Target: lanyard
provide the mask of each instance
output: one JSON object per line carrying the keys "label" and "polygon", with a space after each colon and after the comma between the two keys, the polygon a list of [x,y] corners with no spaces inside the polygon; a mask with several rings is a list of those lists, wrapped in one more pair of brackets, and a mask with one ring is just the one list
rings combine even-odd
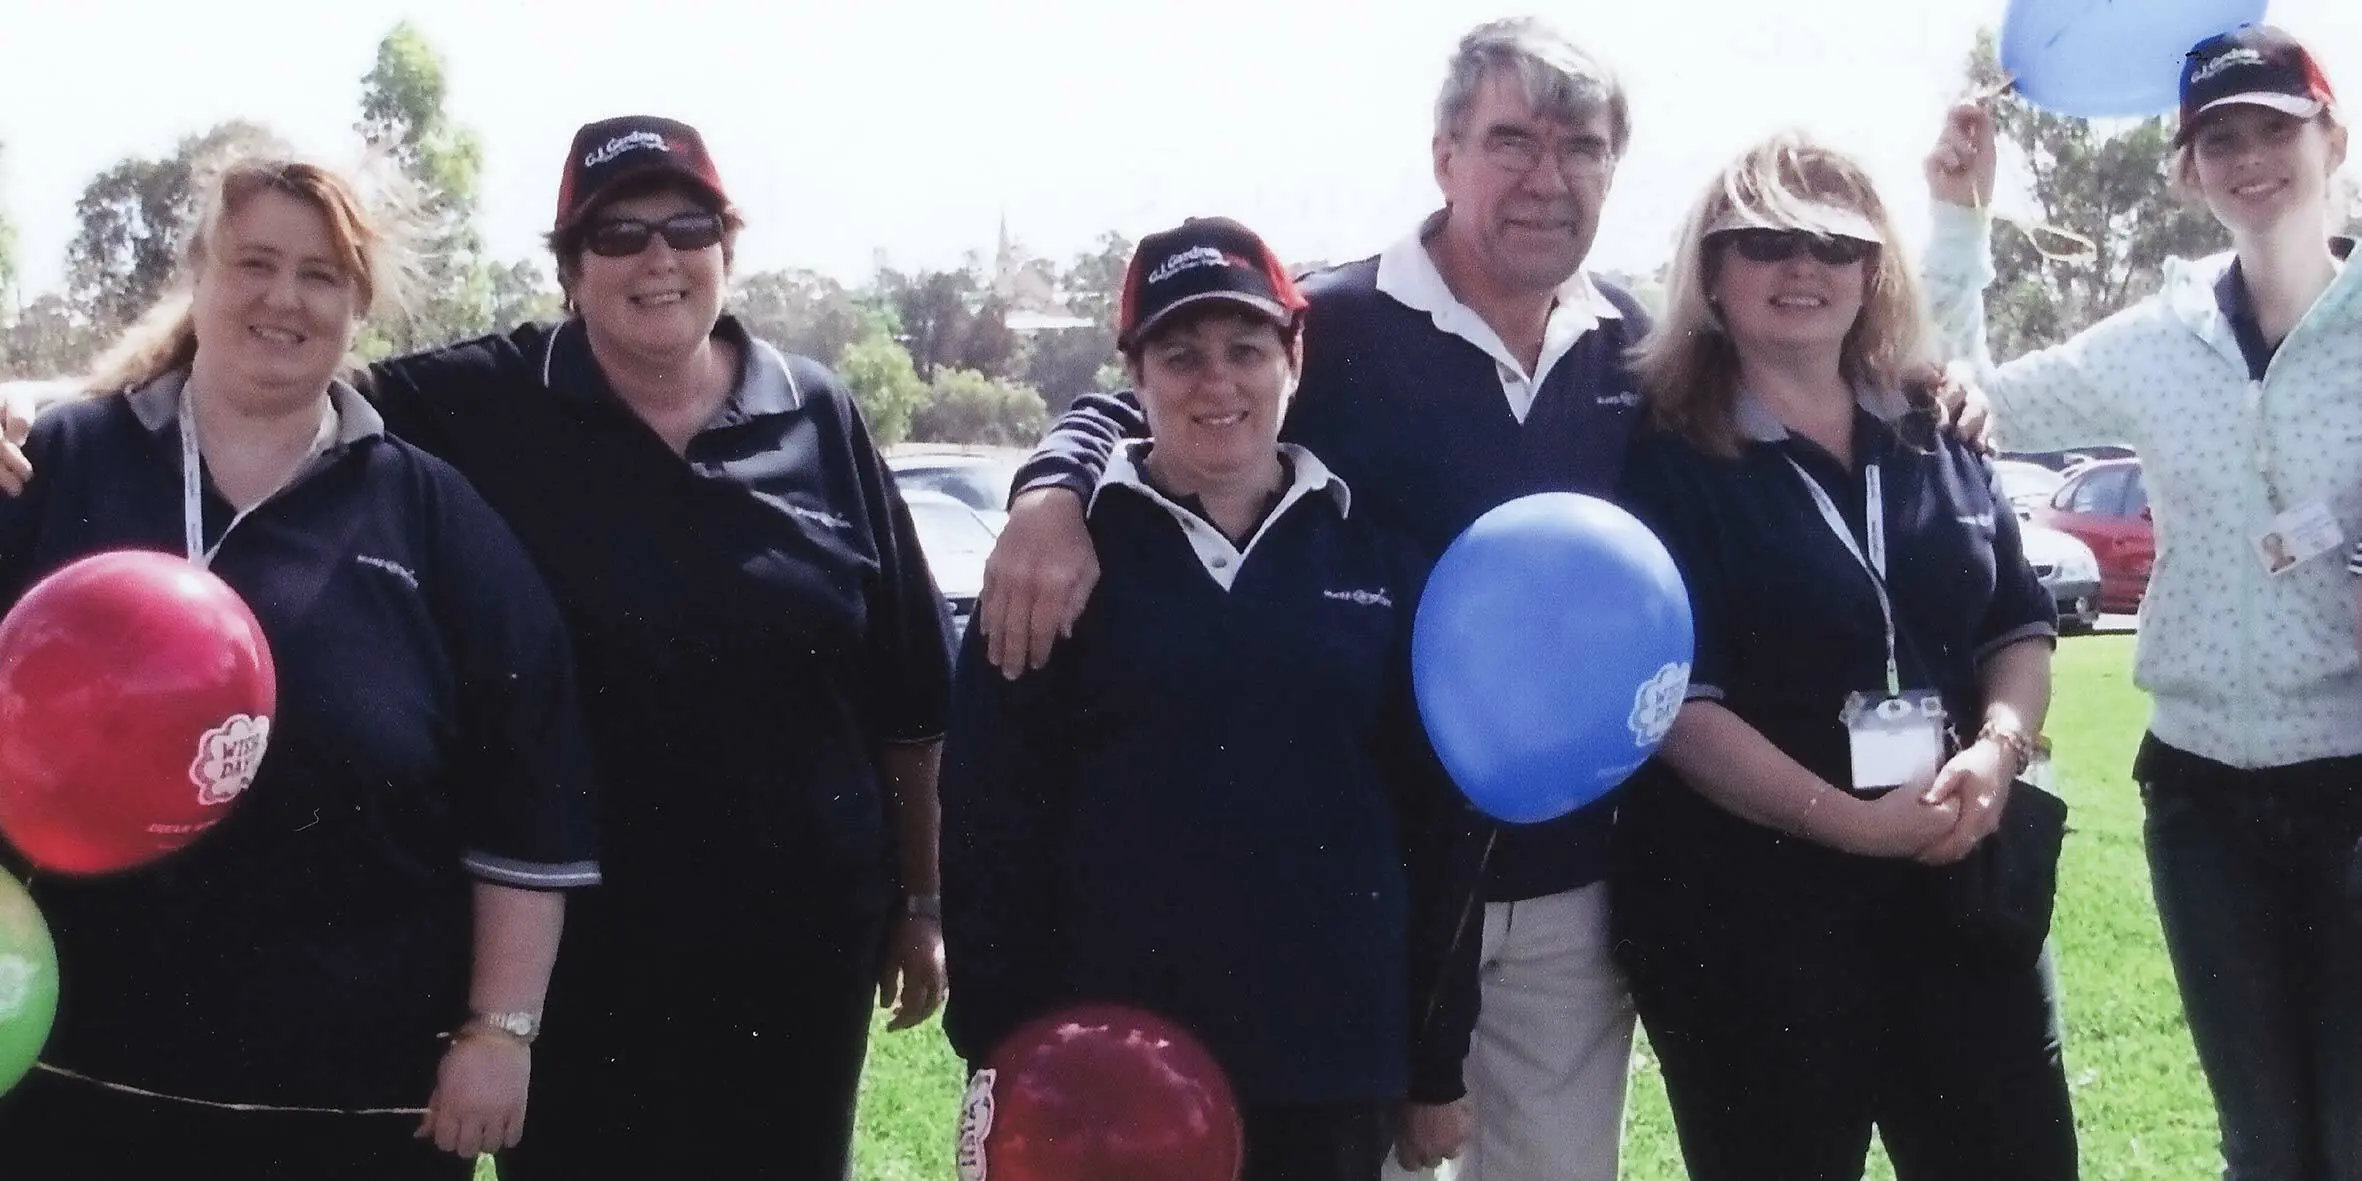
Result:
{"label": "lanyard", "polygon": [[200,568],[207,568],[236,526],[256,510],[286,490],[310,465],[310,461],[326,451],[334,436],[333,404],[324,412],[321,428],[305,461],[297,464],[277,488],[245,508],[237,510],[219,538],[209,548],[203,545],[203,511],[201,462],[191,392],[183,388],[178,407],[184,516],[184,542],[188,559]]}
{"label": "lanyard", "polygon": [[1828,527],[1870,575],[1885,625],[1885,672],[1887,693],[1890,697],[1899,696],[1901,691],[1897,653],[1897,625],[1886,585],[1886,554],[1882,491],[1879,464],[1865,464],[1867,533],[1869,546],[1867,555],[1856,541],[1838,509],[1825,490],[1791,457],[1785,457],[1802,481]]}

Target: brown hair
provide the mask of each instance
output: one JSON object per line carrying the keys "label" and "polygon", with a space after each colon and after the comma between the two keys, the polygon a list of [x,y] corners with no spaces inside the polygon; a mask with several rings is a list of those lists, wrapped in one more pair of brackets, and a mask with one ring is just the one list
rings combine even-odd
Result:
{"label": "brown hair", "polygon": [[354,184],[325,166],[277,156],[242,156],[231,161],[203,188],[197,221],[182,250],[175,289],[134,323],[96,363],[84,387],[90,393],[104,393],[143,385],[191,365],[198,349],[192,309],[192,281],[214,252],[226,220],[259,194],[276,191],[306,203],[324,216],[341,271],[357,285],[364,316],[382,303],[398,302],[392,292],[396,268],[388,262],[389,239],[367,210]]}
{"label": "brown hair", "polygon": [[1864,215],[1888,244],[1869,259],[1863,309],[1842,345],[1841,372],[1849,384],[1900,392],[1925,369],[1929,332],[1917,282],[1902,251],[1893,246],[1900,238],[1865,169],[1852,158],[1786,131],[1751,148],[1720,173],[1688,214],[1667,282],[1665,313],[1630,356],[1655,421],[1713,455],[1734,456],[1740,447],[1735,418],[1740,360],[1734,343],[1724,330],[1710,296],[1725,246],[1709,240],[1708,229],[1734,211],[1766,225],[1811,225],[1807,207],[1832,204]]}
{"label": "brown hair", "polygon": [[666,192],[676,192],[723,220],[722,248],[726,272],[735,265],[735,241],[746,222],[737,207],[677,175],[662,171],[618,181],[610,190],[598,194],[597,203],[563,227],[547,233],[543,239],[551,251],[565,309],[571,314],[580,314],[573,301],[573,287],[580,274],[580,262],[590,227],[604,208],[615,202]]}

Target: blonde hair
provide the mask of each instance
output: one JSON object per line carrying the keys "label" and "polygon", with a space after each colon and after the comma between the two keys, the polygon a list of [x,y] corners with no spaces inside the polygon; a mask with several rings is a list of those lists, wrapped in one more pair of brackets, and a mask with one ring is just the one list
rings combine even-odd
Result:
{"label": "blonde hair", "polygon": [[371,212],[356,185],[330,167],[282,155],[242,155],[231,160],[199,188],[198,215],[182,249],[173,289],[135,322],[97,362],[83,385],[93,395],[140,386],[191,365],[198,349],[192,307],[194,278],[217,248],[225,221],[263,192],[278,192],[303,202],[323,214],[341,271],[358,287],[363,319],[382,307],[399,306],[402,266],[394,260],[394,240]]}
{"label": "blonde hair", "polygon": [[1866,217],[1886,243],[1868,261],[1864,306],[1841,348],[1841,374],[1851,385],[1899,392],[1926,371],[1930,333],[1920,292],[1890,216],[1863,166],[1848,156],[1812,142],[1797,132],[1782,132],[1749,149],[1720,173],[1688,214],[1666,285],[1664,314],[1630,357],[1655,421],[1711,454],[1730,457],[1740,450],[1735,418],[1740,364],[1737,350],[1713,305],[1711,291],[1726,246],[1710,239],[1710,229],[1733,214],[1754,225],[1811,227],[1813,206],[1838,206]]}

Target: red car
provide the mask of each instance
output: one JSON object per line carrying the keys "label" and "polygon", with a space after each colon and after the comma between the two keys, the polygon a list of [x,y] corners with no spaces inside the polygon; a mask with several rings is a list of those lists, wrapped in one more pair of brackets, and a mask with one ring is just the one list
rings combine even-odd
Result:
{"label": "red car", "polygon": [[2083,540],[2097,558],[2101,577],[2100,608],[2109,613],[2135,613],[2145,594],[2155,553],[2151,516],[2138,459],[2094,461],[2071,470],[2046,507],[2036,510],[2035,521]]}

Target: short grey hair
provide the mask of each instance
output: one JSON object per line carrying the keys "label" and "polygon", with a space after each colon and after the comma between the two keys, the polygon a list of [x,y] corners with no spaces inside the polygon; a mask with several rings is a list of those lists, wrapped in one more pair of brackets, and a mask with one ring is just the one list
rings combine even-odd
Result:
{"label": "short grey hair", "polygon": [[1609,117],[1612,148],[1620,157],[1628,144],[1630,129],[1628,99],[1620,81],[1606,65],[1537,18],[1523,17],[1489,21],[1463,35],[1452,58],[1435,107],[1435,134],[1442,138],[1456,136],[1488,77],[1511,76],[1534,111],[1561,122],[1581,122],[1604,110]]}

